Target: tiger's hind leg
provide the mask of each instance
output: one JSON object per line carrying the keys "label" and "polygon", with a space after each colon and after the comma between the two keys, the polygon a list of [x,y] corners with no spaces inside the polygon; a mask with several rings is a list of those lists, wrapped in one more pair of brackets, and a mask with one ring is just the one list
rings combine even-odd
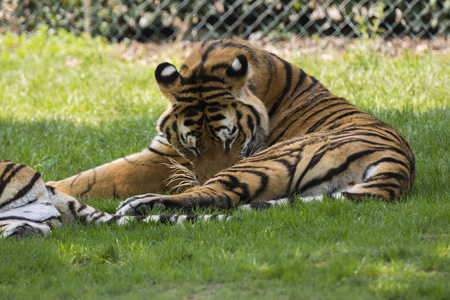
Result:
{"label": "tiger's hind leg", "polygon": [[84,224],[114,223],[120,225],[128,224],[132,220],[145,223],[151,223],[176,224],[201,220],[206,221],[212,219],[227,221],[234,218],[226,215],[155,215],[147,217],[120,216],[104,212],[90,206],[50,186],[46,185],[38,172],[26,166],[7,161],[0,161],[0,238],[10,238],[27,237],[33,235],[39,235],[44,236],[50,234],[53,227],[77,220]]}
{"label": "tiger's hind leg", "polygon": [[10,237],[29,236],[35,234],[42,235],[46,235],[51,232],[51,228],[77,219],[84,223],[102,223],[111,221],[115,221],[119,223],[126,223],[131,217],[125,218],[108,214],[86,205],[72,197],[59,191],[52,187],[46,186],[40,174],[36,171],[27,166],[5,161],[0,161],[0,236],[6,238]]}
{"label": "tiger's hind leg", "polygon": [[61,216],[50,200],[43,180],[38,172],[24,165],[17,164],[7,161],[0,161],[0,236],[5,238],[10,237],[29,236],[34,234],[41,235],[48,235],[51,231],[51,227],[61,225]]}

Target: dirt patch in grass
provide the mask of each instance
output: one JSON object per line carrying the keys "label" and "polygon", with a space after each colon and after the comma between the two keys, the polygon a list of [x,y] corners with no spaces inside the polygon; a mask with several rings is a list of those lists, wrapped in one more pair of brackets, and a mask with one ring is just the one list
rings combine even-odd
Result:
{"label": "dirt patch in grass", "polygon": [[[418,54],[425,52],[430,52],[433,54],[443,54],[450,53],[450,39],[441,37],[430,39],[419,39],[415,40],[408,37],[398,39],[378,40],[376,39],[364,41],[356,39],[347,39],[331,37],[322,39],[314,39],[294,38],[284,41],[272,42],[268,39],[263,39],[255,41],[250,41],[253,45],[265,49],[282,57],[288,57],[306,55],[310,54],[321,55],[325,59],[329,58],[330,53],[352,51],[360,49],[376,51],[387,56],[397,56],[403,54],[406,50]],[[184,60],[191,50],[194,43],[185,41],[181,42],[163,43],[142,43],[133,41],[128,43],[119,43],[114,48],[114,54],[124,61],[137,61],[143,65],[156,65],[161,62],[174,57]]]}

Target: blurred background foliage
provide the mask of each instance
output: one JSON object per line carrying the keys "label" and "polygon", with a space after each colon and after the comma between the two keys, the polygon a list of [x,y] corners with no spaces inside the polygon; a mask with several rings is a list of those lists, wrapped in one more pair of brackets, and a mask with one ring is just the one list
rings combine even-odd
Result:
{"label": "blurred background foliage", "polygon": [[145,41],[162,41],[199,40],[229,37],[235,35],[250,39],[258,39],[265,37],[275,40],[284,39],[294,35],[301,37],[320,36],[336,36],[349,38],[360,37],[397,37],[428,38],[438,36],[448,37],[450,33],[450,0],[412,0],[376,1],[372,0],[300,1],[277,0],[108,0],[4,0],[0,2],[0,30],[20,33],[31,32],[43,24],[52,30],[65,29],[72,33],[79,34],[84,31],[96,36],[102,36],[111,41],[120,41],[126,39]]}

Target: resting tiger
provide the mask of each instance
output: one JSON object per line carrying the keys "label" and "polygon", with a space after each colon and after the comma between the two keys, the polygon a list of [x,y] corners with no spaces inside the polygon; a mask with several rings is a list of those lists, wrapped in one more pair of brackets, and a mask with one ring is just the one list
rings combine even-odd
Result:
{"label": "resting tiger", "polygon": [[[215,41],[206,41],[195,46],[180,69],[169,63],[162,63],[156,68],[155,77],[161,92],[168,100],[168,107],[157,122],[158,134],[147,149],[60,181],[47,183],[59,191],[76,196],[97,196],[123,198],[133,196],[120,203],[117,213],[121,215],[142,215],[151,207],[189,210],[195,207],[240,208],[266,207],[293,202],[294,196],[305,201],[327,197],[359,201],[373,197],[392,201],[409,192],[413,184],[415,169],[413,153],[407,141],[390,126],[339,97],[335,96],[314,78],[299,68],[271,53],[254,47],[240,39]],[[165,190],[181,193],[168,195],[160,195]]]}

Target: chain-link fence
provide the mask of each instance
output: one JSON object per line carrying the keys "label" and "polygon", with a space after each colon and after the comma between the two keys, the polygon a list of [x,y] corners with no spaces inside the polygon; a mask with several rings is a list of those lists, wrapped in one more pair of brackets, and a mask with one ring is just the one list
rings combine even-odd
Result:
{"label": "chain-link fence", "polygon": [[405,1],[343,0],[329,1],[325,0],[309,1],[268,0],[57,0],[0,0],[0,32],[11,31],[19,33],[30,32],[42,24],[52,29],[63,28],[76,34],[85,31],[95,35],[105,36],[112,41],[131,39],[144,41],[175,40],[199,40],[228,37],[236,35],[245,38],[255,38],[268,37],[272,39],[281,39],[293,36],[315,36],[364,37],[379,36],[383,38],[410,36],[414,38],[442,36],[450,37],[450,0],[413,0]]}

